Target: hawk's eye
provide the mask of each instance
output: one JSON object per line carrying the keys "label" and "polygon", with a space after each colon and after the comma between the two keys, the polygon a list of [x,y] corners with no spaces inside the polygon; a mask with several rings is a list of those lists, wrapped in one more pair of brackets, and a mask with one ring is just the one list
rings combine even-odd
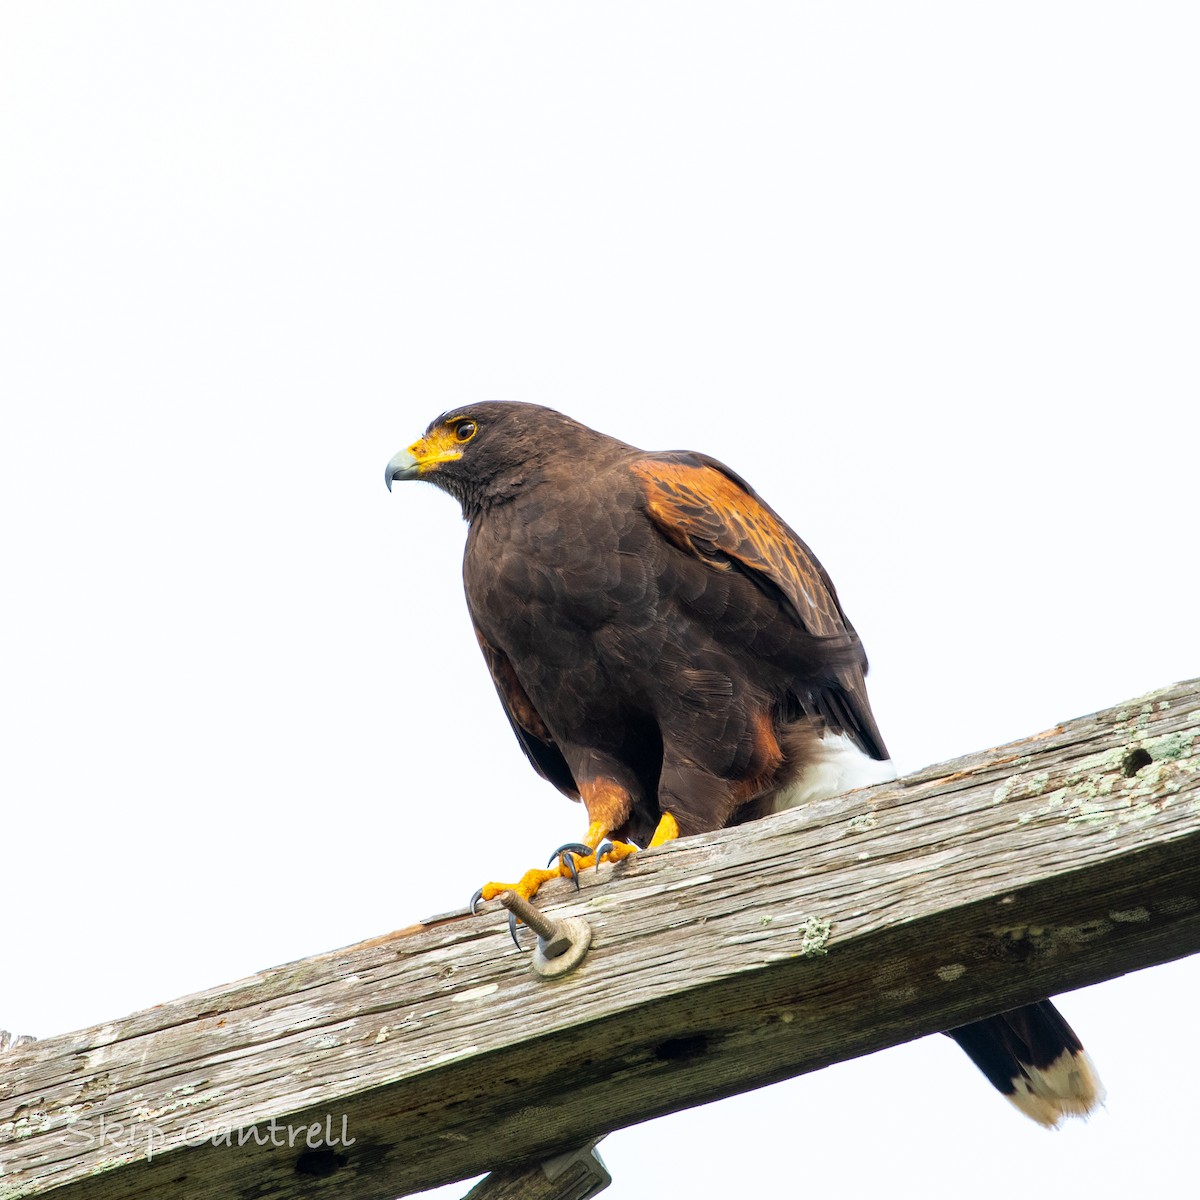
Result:
{"label": "hawk's eye", "polygon": [[456,439],[460,442],[467,442],[474,436],[477,430],[476,422],[468,420],[458,422],[454,431]]}

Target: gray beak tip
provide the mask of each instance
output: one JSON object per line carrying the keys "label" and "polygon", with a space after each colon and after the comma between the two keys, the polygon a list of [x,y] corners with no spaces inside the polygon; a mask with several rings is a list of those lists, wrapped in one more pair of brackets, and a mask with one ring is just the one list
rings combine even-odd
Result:
{"label": "gray beak tip", "polygon": [[418,460],[406,450],[399,452],[390,460],[385,468],[385,483],[390,493],[392,489],[392,483],[396,480],[414,479],[418,477]]}

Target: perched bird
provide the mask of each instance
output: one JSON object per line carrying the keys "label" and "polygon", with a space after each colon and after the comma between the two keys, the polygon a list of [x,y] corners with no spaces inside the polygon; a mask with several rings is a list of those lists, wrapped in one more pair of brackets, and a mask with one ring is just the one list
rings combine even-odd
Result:
{"label": "perched bird", "polygon": [[[589,825],[582,842],[559,848],[547,869],[532,869],[514,883],[487,883],[478,894],[488,900],[509,888],[529,898],[545,882],[683,835],[705,832],[895,776],[864,687],[867,659],[826,572],[805,544],[741,477],[713,458],[685,451],[644,452],[550,409],[530,404],[490,402],[460,408],[436,418],[418,441],[388,462],[384,481],[424,479],[456,497],[468,524],[463,573],[467,603],[480,647],[516,737],[536,771],[587,810]],[[949,1032],[995,1085],[1034,1119],[1048,1126],[1100,1104],[1103,1090],[1077,1037],[1049,1001],[1044,1001]]]}

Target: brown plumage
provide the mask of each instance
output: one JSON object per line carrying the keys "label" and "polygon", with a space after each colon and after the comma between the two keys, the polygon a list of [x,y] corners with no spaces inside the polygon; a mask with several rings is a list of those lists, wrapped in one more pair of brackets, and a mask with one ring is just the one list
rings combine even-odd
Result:
{"label": "brown plumage", "polygon": [[872,759],[888,757],[865,694],[865,655],[827,576],[806,546],[742,479],[714,459],[684,452],[648,454],[550,410],[530,405],[492,403],[440,417],[425,434],[428,441],[468,420],[475,430],[458,457],[418,472],[459,499],[470,525],[464,561],[465,592],[479,642],[516,736],[536,769],[566,794],[586,800],[597,792],[611,836],[645,843],[667,811],[684,834],[722,828],[750,803],[761,805],[797,777],[813,730],[844,732]]}
{"label": "brown plumage", "polygon": [[[866,656],[825,571],[802,540],[736,473],[710,457],[683,451],[647,453],[544,407],[486,402],[445,414],[430,424],[423,438],[389,462],[385,480],[424,478],[458,498],[469,525],[463,569],[468,606],[483,655],[517,739],[537,772],[587,808],[590,825],[578,860],[527,873],[515,884],[488,883],[480,892],[486,900],[509,887],[529,897],[548,879],[633,852],[629,841],[654,844],[758,816],[806,796],[827,795],[889,776],[888,755],[866,696]],[[1034,1119],[1047,1123],[1092,1108],[1103,1095],[1077,1038],[1048,1001],[952,1032],[992,1081]],[[835,752],[876,768],[870,779],[828,769]]]}

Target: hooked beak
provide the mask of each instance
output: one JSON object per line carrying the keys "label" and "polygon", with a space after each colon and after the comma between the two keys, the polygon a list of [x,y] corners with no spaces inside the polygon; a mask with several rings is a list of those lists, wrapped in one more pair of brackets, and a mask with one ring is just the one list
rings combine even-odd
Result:
{"label": "hooked beak", "polygon": [[418,477],[420,462],[409,450],[401,450],[388,463],[385,469],[385,482],[390,493],[393,481],[414,479]]}
{"label": "hooked beak", "polygon": [[440,465],[457,461],[462,457],[463,447],[455,438],[453,432],[446,428],[437,428],[394,456],[385,469],[385,481],[390,492],[393,480],[406,480],[427,477],[430,472],[435,472]]}

